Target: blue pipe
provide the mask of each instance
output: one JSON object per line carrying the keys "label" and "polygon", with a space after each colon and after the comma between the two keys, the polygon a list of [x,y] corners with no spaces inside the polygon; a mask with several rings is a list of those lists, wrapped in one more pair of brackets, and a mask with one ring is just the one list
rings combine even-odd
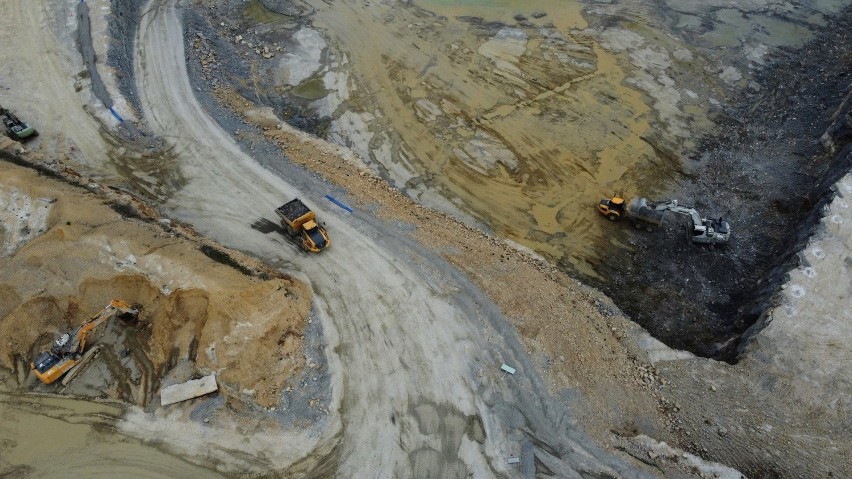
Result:
{"label": "blue pipe", "polygon": [[118,121],[122,123],[124,122],[124,119],[115,111],[113,107],[110,107],[109,110]]}
{"label": "blue pipe", "polygon": [[333,197],[329,195],[325,195],[325,198],[342,208],[352,214],[353,210],[353,209]]}

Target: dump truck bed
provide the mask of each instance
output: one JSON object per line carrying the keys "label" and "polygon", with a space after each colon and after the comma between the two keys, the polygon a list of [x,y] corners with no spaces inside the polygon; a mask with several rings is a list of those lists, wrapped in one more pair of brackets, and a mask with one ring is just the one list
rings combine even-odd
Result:
{"label": "dump truck bed", "polygon": [[297,198],[279,207],[275,210],[279,217],[290,223],[292,223],[303,216],[312,212],[300,199]]}
{"label": "dump truck bed", "polygon": [[636,197],[629,202],[627,209],[628,216],[637,219],[658,225],[662,223],[666,210],[655,210],[653,203],[649,202],[646,198]]}

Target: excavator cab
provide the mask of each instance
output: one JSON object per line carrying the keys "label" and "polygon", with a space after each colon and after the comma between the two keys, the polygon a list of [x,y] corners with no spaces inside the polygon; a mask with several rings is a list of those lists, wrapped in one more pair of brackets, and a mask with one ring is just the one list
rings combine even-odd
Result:
{"label": "excavator cab", "polygon": [[597,206],[598,212],[608,218],[609,220],[614,221],[619,220],[624,215],[625,207],[625,201],[623,197],[615,196],[610,199],[602,199]]}
{"label": "excavator cab", "polygon": [[719,217],[718,220],[713,220],[714,229],[719,233],[723,235],[728,235],[730,232],[730,226],[728,222],[724,221],[722,217]]}
{"label": "excavator cab", "polygon": [[43,376],[55,365],[59,362],[61,358],[49,351],[45,351],[38,355],[35,359],[33,363],[33,369]]}

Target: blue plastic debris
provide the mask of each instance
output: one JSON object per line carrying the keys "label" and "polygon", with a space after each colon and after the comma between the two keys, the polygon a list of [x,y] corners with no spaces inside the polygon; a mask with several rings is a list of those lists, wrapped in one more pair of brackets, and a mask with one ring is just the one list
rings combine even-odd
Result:
{"label": "blue plastic debris", "polygon": [[347,211],[351,213],[353,212],[352,208],[333,197],[329,195],[325,195],[325,198],[342,208]]}

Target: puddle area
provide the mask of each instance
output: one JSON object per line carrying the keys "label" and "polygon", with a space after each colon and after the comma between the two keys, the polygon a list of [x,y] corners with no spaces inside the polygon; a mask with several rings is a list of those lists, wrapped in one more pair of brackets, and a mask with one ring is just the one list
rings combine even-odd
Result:
{"label": "puddle area", "polygon": [[213,471],[196,466],[161,451],[155,447],[116,433],[115,425],[122,413],[122,408],[108,404],[71,399],[39,396],[22,396],[0,393],[0,477],[84,477],[209,478],[220,477]]}

